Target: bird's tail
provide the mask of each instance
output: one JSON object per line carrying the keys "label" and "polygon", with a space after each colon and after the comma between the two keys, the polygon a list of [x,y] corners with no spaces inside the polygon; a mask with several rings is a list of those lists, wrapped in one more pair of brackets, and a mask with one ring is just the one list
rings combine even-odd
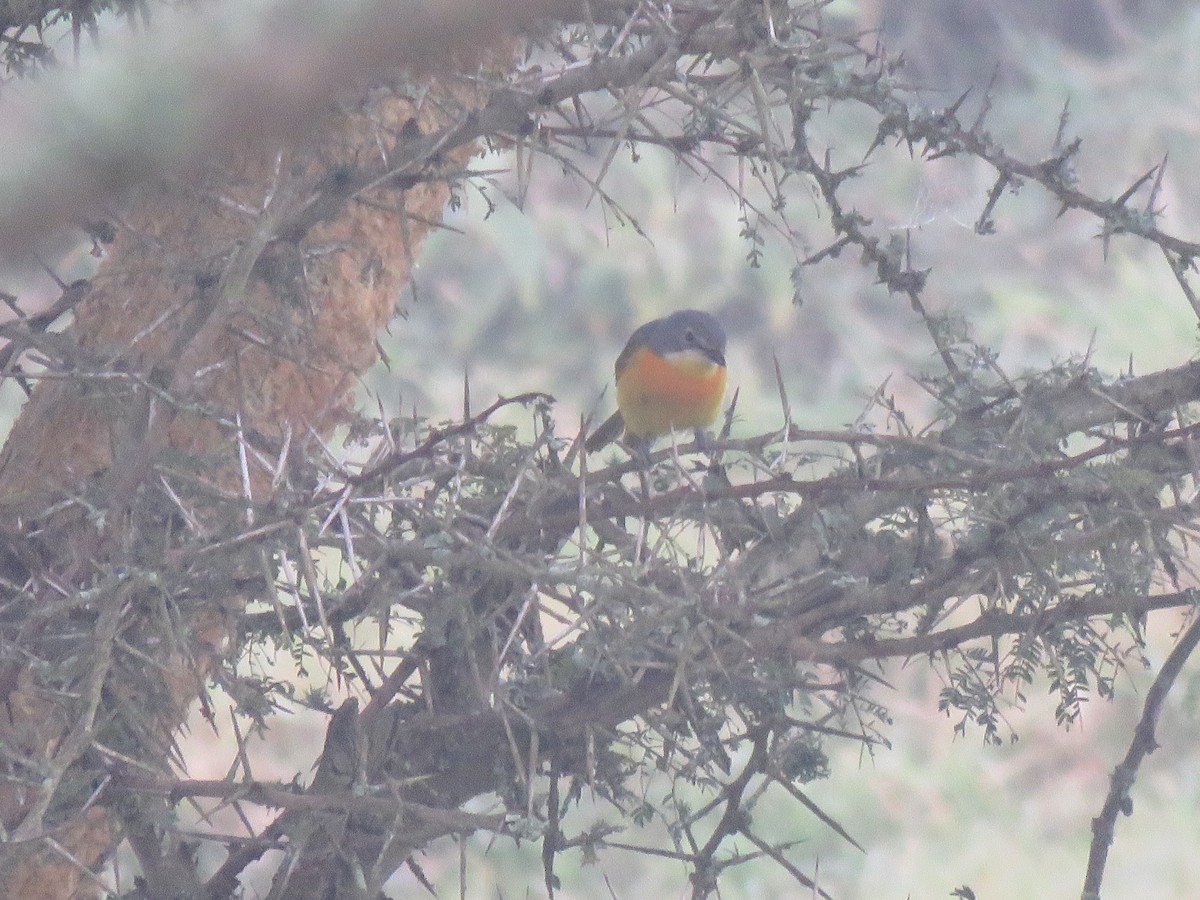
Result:
{"label": "bird's tail", "polygon": [[585,448],[588,453],[595,453],[620,437],[624,429],[624,422],[621,414],[618,410],[594,431],[585,442]]}

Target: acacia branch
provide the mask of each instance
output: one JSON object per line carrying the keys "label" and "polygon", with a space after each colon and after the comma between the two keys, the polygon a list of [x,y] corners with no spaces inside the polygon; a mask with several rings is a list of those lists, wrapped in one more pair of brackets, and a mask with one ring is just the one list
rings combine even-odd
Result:
{"label": "acacia branch", "polygon": [[767,652],[787,646],[792,658],[842,664],[858,663],[868,659],[904,658],[940,653],[961,647],[970,641],[1014,635],[1034,636],[1067,623],[1122,614],[1138,617],[1155,610],[1188,608],[1196,605],[1199,599],[1195,590],[1135,597],[1092,596],[1062,601],[1036,614],[1015,614],[996,609],[984,611],[973,621],[964,625],[909,637],[844,641],[816,640],[775,627],[759,629],[746,637],[756,649]]}
{"label": "acacia branch", "polygon": [[1109,848],[1113,840],[1117,816],[1121,812],[1132,814],[1130,791],[1136,779],[1138,769],[1146,756],[1158,749],[1155,732],[1161,709],[1175,681],[1181,672],[1185,663],[1200,643],[1200,618],[1191,624],[1168,656],[1147,694],[1142,714],[1125,757],[1112,773],[1109,790],[1100,813],[1092,822],[1093,834],[1081,898],[1085,900],[1098,900]]}
{"label": "acacia branch", "polygon": [[238,782],[230,780],[155,779],[141,774],[127,773],[116,777],[113,784],[114,789],[166,797],[174,803],[185,797],[218,799],[227,803],[244,802],[280,809],[303,812],[334,811],[351,813],[355,812],[402,817],[411,815],[425,825],[436,825],[449,831],[496,830],[504,824],[504,815],[476,814],[428,806],[396,796],[363,795],[349,790],[332,793],[302,793],[292,784],[257,781]]}

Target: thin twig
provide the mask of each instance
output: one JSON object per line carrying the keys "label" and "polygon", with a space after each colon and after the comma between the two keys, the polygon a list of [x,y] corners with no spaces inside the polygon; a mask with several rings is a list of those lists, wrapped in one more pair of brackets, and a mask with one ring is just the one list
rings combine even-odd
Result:
{"label": "thin twig", "polygon": [[1186,662],[1200,642],[1200,617],[1189,626],[1170,653],[1147,693],[1142,714],[1125,757],[1112,773],[1109,790],[1100,813],[1092,822],[1093,834],[1081,898],[1085,900],[1099,900],[1109,848],[1113,841],[1117,817],[1122,811],[1127,815],[1132,812],[1131,789],[1136,779],[1138,770],[1145,757],[1158,748],[1155,732],[1163,705],[1174,683]]}

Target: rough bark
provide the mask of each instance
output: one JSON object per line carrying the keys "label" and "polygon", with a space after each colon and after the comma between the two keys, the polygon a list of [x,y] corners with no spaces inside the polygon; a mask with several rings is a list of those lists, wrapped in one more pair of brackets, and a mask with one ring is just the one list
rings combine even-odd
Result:
{"label": "rough bark", "polygon": [[[0,477],[10,582],[35,581],[25,604],[73,603],[100,617],[136,600],[126,590],[102,595],[93,608],[83,596],[122,566],[143,522],[140,495],[155,464],[174,455],[211,460],[208,489],[259,502],[270,501],[271,472],[253,460],[242,471],[236,450],[239,438],[306,444],[338,423],[355,377],[376,360],[376,334],[389,320],[423,238],[441,217],[453,177],[477,150],[473,142],[445,148],[436,167],[404,168],[405,148],[461,118],[484,100],[481,90],[451,70],[475,71],[481,54],[476,52],[449,66],[441,78],[409,86],[399,74],[323,114],[307,140],[282,150],[252,138],[186,173],[143,181],[112,218],[117,234],[67,334],[58,374],[39,382],[5,446]],[[43,685],[38,664],[9,666],[3,681],[6,716],[0,716],[0,743],[23,760],[0,790],[0,817],[11,838],[0,851],[0,894],[11,897],[65,897],[94,890],[84,871],[111,849],[114,832],[110,810],[95,804],[82,816],[62,806],[54,790],[88,749],[84,735],[100,729],[112,691],[107,664],[94,658],[84,667],[92,698],[62,697]],[[225,652],[242,600],[234,593],[189,606],[191,620],[177,624],[190,641],[160,656],[163,689],[154,702],[150,730],[166,748],[217,656]],[[70,649],[85,657],[102,641],[135,637],[113,622],[111,635],[89,633]],[[506,66],[512,50],[499,45],[489,50],[489,66]],[[51,772],[55,783],[38,786],[28,773]]]}

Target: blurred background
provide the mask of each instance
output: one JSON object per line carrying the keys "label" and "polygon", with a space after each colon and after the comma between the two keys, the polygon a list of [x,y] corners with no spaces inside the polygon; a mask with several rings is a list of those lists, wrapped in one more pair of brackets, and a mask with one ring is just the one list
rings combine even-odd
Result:
{"label": "blurred background", "polygon": [[[444,229],[429,241],[382,345],[387,357],[361,384],[364,410],[416,411],[436,421],[460,415],[464,372],[477,409],[499,395],[541,390],[555,395],[558,429],[573,435],[582,415],[606,416],[612,407],[612,363],[629,333],[644,321],[687,306],[712,311],[729,332],[730,388],[740,390],[734,436],[756,435],[783,422],[772,361],[779,361],[794,419],[803,427],[838,429],[857,420],[881,384],[918,429],[932,408],[913,376],[937,367],[924,326],[904,299],[890,296],[850,253],[793,275],[796,263],[825,246],[824,212],[802,183],[791,185],[788,233],[774,232],[721,183],[683,170],[669,154],[621,149],[602,183],[618,210],[548,159],[500,152],[475,161],[492,175],[462,187]],[[791,856],[836,898],[940,898],[967,883],[981,899],[1078,896],[1094,817],[1100,809],[1111,769],[1123,756],[1151,676],[1135,671],[1118,684],[1118,700],[1098,703],[1068,732],[1055,725],[1053,699],[1037,695],[1008,719],[1013,741],[996,749],[936,711],[940,685],[921,660],[886,672],[896,692],[879,696],[893,710],[892,749],[836,748],[831,779],[809,785],[809,796],[841,822],[868,852],[855,851],[813,818],[796,818],[795,804],[781,805],[775,833],[802,841]],[[1013,154],[1034,162],[1052,154],[1060,115],[1069,102],[1066,136],[1084,139],[1077,167],[1082,191],[1114,198],[1166,156],[1169,161],[1158,203],[1165,231],[1200,239],[1200,99],[1200,9],[1166,0],[1039,3],[1032,0],[838,0],[826,9],[828,26],[903,59],[915,96],[932,108],[948,105],[971,87],[961,118],[970,122],[992,82],[987,130]],[[962,317],[1009,375],[1083,355],[1104,373],[1146,372],[1182,363],[1196,355],[1196,319],[1157,250],[1128,238],[1098,241],[1096,221],[1080,213],[1064,214],[1034,186],[1000,200],[996,234],[982,238],[972,231],[994,176],[972,161],[921,162],[905,147],[884,146],[872,153],[853,193],[858,210],[911,247],[913,267],[931,270],[924,298],[929,311]],[[1120,821],[1106,879],[1106,897],[1194,897],[1200,829],[1199,677],[1185,673],[1159,724],[1160,750],[1145,764],[1133,793],[1133,818]],[[650,856],[606,854],[589,867],[574,852],[561,859],[562,897],[687,897],[686,873]],[[466,843],[467,898],[543,896],[536,848]],[[324,718],[305,714],[273,734],[261,778],[305,776],[320,750]],[[871,116],[838,109],[813,118],[839,167],[861,163],[875,133]],[[791,876],[767,860],[727,872],[721,885],[726,898],[795,896]],[[447,843],[421,865],[444,896],[459,891],[460,851]],[[1150,657],[1161,662],[1179,620],[1167,615],[1150,621]],[[44,276],[26,272],[0,285],[24,298],[58,291]],[[54,268],[68,282],[95,264],[83,247],[64,251]],[[222,777],[232,748],[212,747],[192,777]],[[595,172],[610,149],[601,142],[579,154],[580,167]],[[2,387],[0,415],[8,423],[19,407],[18,391]],[[416,896],[423,891],[414,877],[397,878],[395,896]],[[732,160],[712,160],[735,185],[741,176]],[[198,719],[189,740],[206,742],[211,731]],[[519,411],[509,421],[530,428]]]}

